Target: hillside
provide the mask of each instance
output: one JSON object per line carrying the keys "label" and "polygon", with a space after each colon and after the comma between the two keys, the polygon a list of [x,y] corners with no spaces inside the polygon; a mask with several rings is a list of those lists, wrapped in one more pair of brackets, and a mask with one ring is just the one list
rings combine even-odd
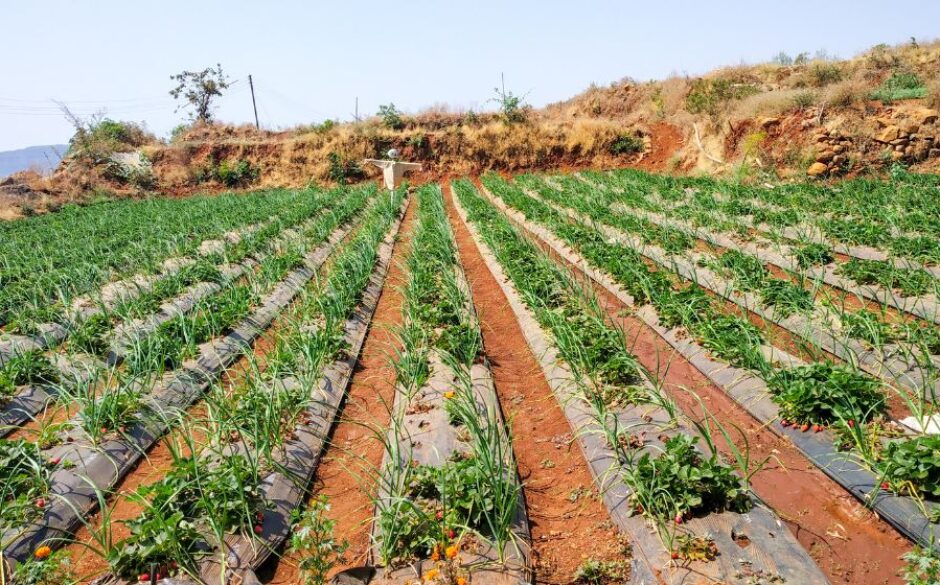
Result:
{"label": "hillside", "polygon": [[67,145],[46,145],[44,146],[34,146],[16,150],[0,152],[0,180],[14,173],[34,168],[43,173],[55,169],[67,149]]}
{"label": "hillside", "polygon": [[[403,158],[424,163],[423,181],[451,174],[477,174],[491,169],[503,172],[546,169],[636,167],[652,171],[684,174],[707,173],[763,181],[811,177],[825,179],[888,171],[896,163],[920,172],[935,172],[940,162],[940,43],[894,47],[881,45],[845,61],[780,56],[771,63],[724,68],[699,77],[675,77],[647,83],[626,79],[606,87],[595,86],[568,100],[539,109],[524,108],[492,113],[459,112],[436,109],[384,120],[376,117],[359,122],[309,125],[278,132],[220,125],[188,127],[167,143],[143,134],[138,127],[120,134],[135,137],[127,143],[109,143],[65,160],[52,178],[20,177],[36,194],[27,203],[35,212],[62,200],[82,200],[90,192],[131,196],[154,192],[178,195],[231,188],[304,185],[310,182],[355,182],[374,175],[372,169],[360,169],[357,164],[362,158],[381,156],[390,148],[400,149]],[[114,161],[101,151],[132,153]]]}

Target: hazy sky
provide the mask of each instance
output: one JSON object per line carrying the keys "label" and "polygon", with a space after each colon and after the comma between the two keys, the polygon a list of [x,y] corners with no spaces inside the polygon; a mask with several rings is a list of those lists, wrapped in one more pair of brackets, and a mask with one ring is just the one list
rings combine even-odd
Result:
{"label": "hazy sky", "polygon": [[721,65],[765,61],[778,52],[824,51],[845,58],[880,42],[896,44],[914,37],[923,40],[940,37],[940,2],[929,0],[830,1],[712,0],[621,2],[599,0],[502,2],[488,0],[375,2],[370,0],[332,2],[209,0],[114,1],[108,0],[4,0],[0,54],[0,150],[67,141],[72,131],[50,99],[62,100],[83,115],[103,108],[111,118],[141,121],[161,137],[186,118],[167,93],[172,86],[169,76],[184,69],[199,69],[219,62],[236,83],[220,104],[217,116],[224,121],[247,122],[253,119],[246,75],[254,74],[261,124],[272,129],[331,118],[350,119],[357,95],[361,113],[373,114],[379,104],[393,102],[401,109],[412,112],[439,102],[462,108],[485,109],[503,71],[509,89],[528,94],[528,101],[537,106],[570,97],[595,82],[603,85],[626,76],[641,80],[686,73],[697,74]]}

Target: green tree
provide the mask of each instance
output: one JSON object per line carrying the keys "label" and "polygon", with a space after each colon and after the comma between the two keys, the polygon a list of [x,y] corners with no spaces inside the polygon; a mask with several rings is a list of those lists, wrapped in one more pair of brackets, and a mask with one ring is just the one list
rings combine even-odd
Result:
{"label": "green tree", "polygon": [[223,73],[220,63],[215,68],[209,67],[201,71],[184,71],[170,77],[178,85],[169,92],[173,98],[178,100],[183,99],[184,103],[177,107],[177,111],[184,107],[191,107],[193,111],[192,116],[195,121],[210,123],[212,116],[212,105],[214,100],[230,87],[229,78]]}

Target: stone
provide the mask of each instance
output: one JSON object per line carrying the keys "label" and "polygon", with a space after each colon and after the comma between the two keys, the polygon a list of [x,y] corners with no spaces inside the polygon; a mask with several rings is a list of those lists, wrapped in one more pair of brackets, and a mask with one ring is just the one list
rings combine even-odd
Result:
{"label": "stone", "polygon": [[896,126],[888,126],[880,133],[876,136],[876,140],[880,142],[889,143],[898,139],[900,134],[900,129]]}
{"label": "stone", "polygon": [[846,156],[842,155],[837,155],[833,157],[832,162],[833,165],[840,166],[844,164],[847,160]]}
{"label": "stone", "polygon": [[808,176],[815,177],[821,176],[826,174],[829,170],[827,165],[823,163],[819,162],[815,162],[808,168],[807,173]]}
{"label": "stone", "polygon": [[832,160],[834,156],[834,152],[830,150],[824,150],[818,153],[815,160],[822,163],[826,163]]}
{"label": "stone", "polygon": [[891,160],[895,162],[902,160],[904,156],[902,152],[897,151],[893,151],[891,154]]}
{"label": "stone", "polygon": [[918,132],[920,125],[916,121],[912,120],[907,120],[902,123],[900,127],[903,132],[909,134],[914,134]]}
{"label": "stone", "polygon": [[912,111],[909,118],[914,122],[919,125],[929,124],[935,122],[940,114],[935,110],[927,108],[923,108]]}
{"label": "stone", "polygon": [[940,157],[940,149],[934,148],[933,148],[929,150],[928,155],[930,158]]}
{"label": "stone", "polygon": [[838,144],[833,147],[833,152],[837,154],[844,152],[845,148],[842,144]]}
{"label": "stone", "polygon": [[766,129],[773,125],[779,124],[780,119],[776,117],[760,117],[756,119],[759,127]]}

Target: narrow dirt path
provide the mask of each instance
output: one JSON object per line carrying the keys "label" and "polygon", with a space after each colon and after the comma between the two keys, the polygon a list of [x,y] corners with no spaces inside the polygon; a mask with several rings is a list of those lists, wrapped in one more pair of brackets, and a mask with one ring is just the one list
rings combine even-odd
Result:
{"label": "narrow dirt path", "polygon": [[[403,296],[400,289],[407,283],[403,265],[409,251],[416,213],[416,201],[411,199],[402,224],[399,239],[394,248],[391,266],[341,412],[315,476],[312,493],[328,497],[331,508],[328,517],[336,522],[333,535],[338,540],[350,543],[342,564],[336,567],[333,572],[365,564],[370,545],[370,525],[373,515],[370,477],[381,465],[384,449],[374,431],[384,432],[390,420],[389,411],[393,399],[396,374],[392,360],[399,346],[393,330],[402,323]],[[256,574],[265,583],[292,584],[302,582],[294,560],[289,554],[280,558],[276,556]]]}
{"label": "narrow dirt path", "polygon": [[[728,430],[739,450],[749,449],[752,462],[758,462],[769,457],[767,465],[752,477],[752,487],[757,495],[781,517],[833,584],[862,585],[902,584],[899,572],[903,564],[899,557],[911,549],[911,544],[808,461],[790,442],[776,435],[762,425],[674,350],[669,344],[639,319],[630,315],[630,309],[539,240],[531,238],[550,257],[569,268],[578,280],[591,286],[612,322],[623,329],[630,350],[645,368],[663,382],[664,388],[686,414],[697,421],[702,419],[702,405]],[[719,449],[727,461],[733,461],[732,450],[714,430]],[[743,430],[743,437],[735,428]]]}
{"label": "narrow dirt path", "polygon": [[485,351],[490,363],[497,393],[510,427],[513,448],[523,485],[533,539],[533,559],[537,583],[559,584],[571,583],[578,566],[588,558],[599,560],[624,560],[624,546],[613,527],[593,485],[593,479],[580,451],[574,441],[571,429],[525,340],[507,300],[453,207],[449,184],[444,184],[444,192],[449,218],[456,237],[460,258],[470,284],[474,302],[480,317]]}

